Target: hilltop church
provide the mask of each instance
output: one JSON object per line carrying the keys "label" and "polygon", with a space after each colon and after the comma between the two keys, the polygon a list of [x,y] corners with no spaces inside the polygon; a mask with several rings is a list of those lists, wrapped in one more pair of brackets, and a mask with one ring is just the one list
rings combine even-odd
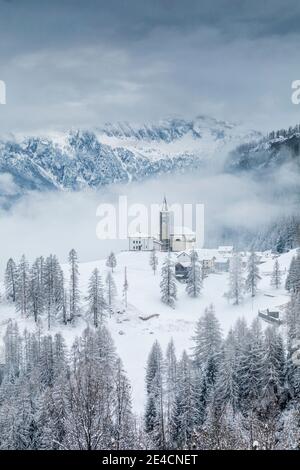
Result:
{"label": "hilltop church", "polygon": [[174,216],[173,212],[169,210],[165,196],[163,202],[159,215],[159,234],[158,238],[139,232],[129,235],[129,251],[151,251],[154,249],[166,252],[170,251],[175,252],[179,252],[194,249],[196,242],[196,233],[186,227],[174,227]]}

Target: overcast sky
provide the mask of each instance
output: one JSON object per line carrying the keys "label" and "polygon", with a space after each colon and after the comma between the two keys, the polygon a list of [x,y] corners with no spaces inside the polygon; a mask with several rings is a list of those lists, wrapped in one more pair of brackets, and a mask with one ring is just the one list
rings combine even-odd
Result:
{"label": "overcast sky", "polygon": [[107,121],[125,120],[137,122],[155,120],[169,116],[193,117],[199,113],[231,121],[241,121],[258,130],[266,130],[300,122],[300,106],[291,104],[291,82],[300,78],[300,0],[243,1],[231,0],[124,0],[0,0],[0,79],[7,83],[7,105],[0,105],[0,133],[31,133],[73,128],[98,126]]}

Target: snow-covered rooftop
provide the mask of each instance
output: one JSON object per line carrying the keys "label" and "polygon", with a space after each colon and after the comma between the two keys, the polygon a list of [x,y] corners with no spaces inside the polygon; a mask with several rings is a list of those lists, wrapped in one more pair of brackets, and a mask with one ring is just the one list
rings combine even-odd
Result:
{"label": "snow-covered rooftop", "polygon": [[227,264],[229,260],[229,258],[221,257],[217,257],[215,260],[216,263],[220,263],[220,264],[222,263]]}
{"label": "snow-covered rooftop", "polygon": [[147,233],[143,232],[132,232],[134,233],[129,233],[128,237],[131,238],[153,238],[152,236]]}
{"label": "snow-covered rooftop", "polygon": [[218,251],[225,252],[229,252],[233,251],[233,246],[219,246],[218,249]]}
{"label": "snow-covered rooftop", "polygon": [[175,226],[172,231],[172,235],[190,235],[195,236],[195,232],[193,232],[190,228],[183,226]]}

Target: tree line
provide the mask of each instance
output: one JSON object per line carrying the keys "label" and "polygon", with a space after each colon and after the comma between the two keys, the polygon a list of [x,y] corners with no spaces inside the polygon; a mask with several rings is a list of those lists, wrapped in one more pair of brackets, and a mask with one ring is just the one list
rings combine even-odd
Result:
{"label": "tree line", "polygon": [[73,248],[68,255],[69,271],[69,279],[65,279],[64,273],[57,257],[51,253],[47,258],[39,257],[30,265],[24,254],[17,264],[11,257],[7,263],[4,280],[6,300],[14,304],[16,309],[24,318],[31,317],[38,324],[42,319],[46,319],[47,325],[50,331],[52,324],[74,324],[76,320],[82,313],[82,301],[85,301],[85,310],[93,325],[97,327],[102,324],[104,317],[110,312],[117,294],[116,285],[113,276],[116,260],[114,253],[110,253],[106,261],[106,266],[111,269],[107,272],[104,282],[98,268],[94,269],[89,279],[87,296],[83,297],[79,287],[79,266],[77,253]]}

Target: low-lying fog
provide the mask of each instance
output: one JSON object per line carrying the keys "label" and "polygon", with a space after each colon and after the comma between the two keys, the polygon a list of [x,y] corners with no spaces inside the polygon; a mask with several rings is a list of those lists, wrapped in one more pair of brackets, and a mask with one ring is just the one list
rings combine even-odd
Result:
{"label": "low-lying fog", "polygon": [[[13,257],[17,259],[24,253],[30,260],[39,255],[57,254],[61,262],[65,262],[69,250],[74,247],[78,252],[81,261],[88,261],[104,257],[112,250],[126,249],[128,245],[126,240],[98,240],[95,229],[101,218],[96,216],[98,205],[111,202],[118,209],[119,196],[127,196],[129,204],[160,204],[165,193],[170,204],[205,204],[205,245],[209,246],[220,241],[219,236],[223,227],[258,230],[272,218],[295,211],[297,202],[295,188],[299,187],[299,173],[292,167],[288,165],[275,173],[269,175],[267,179],[256,181],[254,177],[199,171],[195,174],[169,175],[139,183],[135,182],[127,185],[116,185],[97,191],[85,191],[74,193],[61,192],[43,193],[31,193],[23,197],[8,211],[0,210],[0,270],[4,267],[8,258]],[[10,177],[2,175],[0,181],[0,196],[13,193],[14,187]]]}

